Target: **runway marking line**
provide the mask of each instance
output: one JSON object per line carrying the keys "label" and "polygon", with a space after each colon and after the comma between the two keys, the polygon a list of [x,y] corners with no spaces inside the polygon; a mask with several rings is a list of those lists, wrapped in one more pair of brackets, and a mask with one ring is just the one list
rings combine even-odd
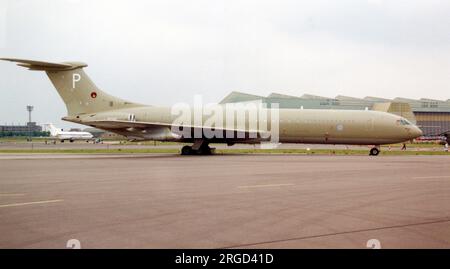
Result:
{"label": "runway marking line", "polygon": [[334,236],[359,233],[392,229],[406,228],[425,225],[438,224],[443,223],[450,222],[450,219],[442,219],[438,220],[433,220],[415,223],[394,225],[390,226],[378,227],[357,230],[345,231],[332,233],[312,235],[299,237],[295,237],[283,239],[250,243],[229,246],[219,247],[225,249],[238,248],[249,247],[253,247],[260,245],[264,245],[278,243],[282,243],[292,241],[297,241],[327,237]]}
{"label": "runway marking line", "polygon": [[287,183],[285,184],[273,184],[259,185],[255,185],[241,186],[236,187],[238,188],[258,188],[275,187],[288,186],[292,186],[296,184]]}
{"label": "runway marking line", "polygon": [[32,202],[18,203],[8,204],[0,205],[0,208],[11,207],[21,206],[28,205],[43,204],[52,203],[61,202],[64,200],[48,200],[44,201],[36,201]]}
{"label": "runway marking line", "polygon": [[450,175],[439,175],[437,176],[427,176],[417,177],[413,177],[413,179],[431,179],[446,178],[450,178]]}
{"label": "runway marking line", "polygon": [[0,193],[0,197],[14,197],[19,196],[23,196],[26,194],[20,193],[8,193],[10,194],[6,193]]}

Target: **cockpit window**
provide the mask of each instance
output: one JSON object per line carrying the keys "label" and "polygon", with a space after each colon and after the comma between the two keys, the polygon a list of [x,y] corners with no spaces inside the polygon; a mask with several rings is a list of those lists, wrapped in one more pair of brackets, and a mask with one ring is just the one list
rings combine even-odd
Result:
{"label": "cockpit window", "polygon": [[401,125],[411,125],[411,124],[408,120],[404,119],[399,119],[401,120],[397,120],[397,123]]}

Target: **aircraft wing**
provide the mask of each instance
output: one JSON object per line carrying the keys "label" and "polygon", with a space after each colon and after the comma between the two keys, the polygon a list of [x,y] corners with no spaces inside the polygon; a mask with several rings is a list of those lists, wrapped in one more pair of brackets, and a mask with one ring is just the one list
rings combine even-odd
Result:
{"label": "aircraft wing", "polygon": [[187,128],[191,128],[192,133],[196,129],[209,130],[213,131],[221,130],[224,132],[234,132],[234,137],[241,138],[261,138],[261,134],[265,134],[265,137],[268,137],[268,132],[261,132],[257,130],[244,130],[240,129],[218,128],[213,127],[209,126],[204,126],[176,125],[164,123],[154,122],[141,122],[133,121],[111,120],[97,120],[93,121],[88,121],[81,123],[84,124],[89,125],[97,128],[111,130],[119,130],[136,131],[153,130],[155,129],[166,128],[170,129],[175,126],[174,130],[179,130],[179,134],[183,133],[183,129]]}

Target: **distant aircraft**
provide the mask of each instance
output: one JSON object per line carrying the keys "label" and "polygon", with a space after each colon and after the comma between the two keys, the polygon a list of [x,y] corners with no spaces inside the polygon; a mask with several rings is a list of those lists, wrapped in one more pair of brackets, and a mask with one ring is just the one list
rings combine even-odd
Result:
{"label": "distant aircraft", "polygon": [[[173,107],[160,107],[144,105],[123,100],[110,95],[100,90],[83,71],[87,64],[79,62],[54,63],[38,61],[7,58],[0,58],[2,60],[17,62],[19,66],[25,67],[31,70],[45,71],[67,107],[68,115],[61,119],[90,126],[123,135],[130,139],[141,140],[176,141],[193,143],[193,146],[184,146],[180,152],[185,155],[196,154],[211,154],[210,143],[225,143],[229,145],[236,143],[260,143],[274,138],[273,132],[267,137],[267,130],[262,128],[267,121],[245,118],[244,129],[234,120],[225,119],[227,125],[208,125],[205,119],[209,114],[202,111],[200,116],[205,116],[199,123],[195,118],[195,110],[186,121],[179,121],[179,115],[173,113]],[[403,117],[388,113],[376,111],[301,109],[279,109],[277,118],[270,118],[270,128],[274,130],[277,125],[278,142],[285,143],[349,144],[362,145],[374,145],[370,150],[370,155],[378,155],[380,151],[379,145],[403,142],[422,136],[422,131]],[[274,108],[264,110],[268,114],[275,114]],[[237,122],[243,117],[236,117]],[[209,133],[215,134],[212,138]]]}
{"label": "distant aircraft", "polygon": [[76,140],[83,140],[88,141],[93,139],[93,135],[92,134],[88,132],[74,131],[63,131],[62,129],[56,128],[53,124],[49,123],[47,124],[43,124],[43,125],[50,133],[52,139],[60,140],[62,143],[66,140],[72,142]]}

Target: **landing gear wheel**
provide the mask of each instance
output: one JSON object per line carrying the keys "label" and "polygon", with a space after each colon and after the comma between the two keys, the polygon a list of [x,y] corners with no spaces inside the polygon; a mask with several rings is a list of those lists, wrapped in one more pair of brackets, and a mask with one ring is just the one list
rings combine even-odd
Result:
{"label": "landing gear wheel", "polygon": [[380,150],[377,148],[375,147],[371,149],[369,155],[372,156],[376,156],[379,154]]}
{"label": "landing gear wheel", "polygon": [[197,154],[202,155],[211,155],[213,150],[207,145],[202,147],[197,151]]}
{"label": "landing gear wheel", "polygon": [[210,148],[208,144],[209,144],[208,141],[204,140],[196,140],[193,146],[183,146],[181,150],[181,155],[210,155],[215,153],[215,148]]}
{"label": "landing gear wheel", "polygon": [[183,146],[181,150],[181,155],[191,155],[193,152],[192,147],[190,146]]}

